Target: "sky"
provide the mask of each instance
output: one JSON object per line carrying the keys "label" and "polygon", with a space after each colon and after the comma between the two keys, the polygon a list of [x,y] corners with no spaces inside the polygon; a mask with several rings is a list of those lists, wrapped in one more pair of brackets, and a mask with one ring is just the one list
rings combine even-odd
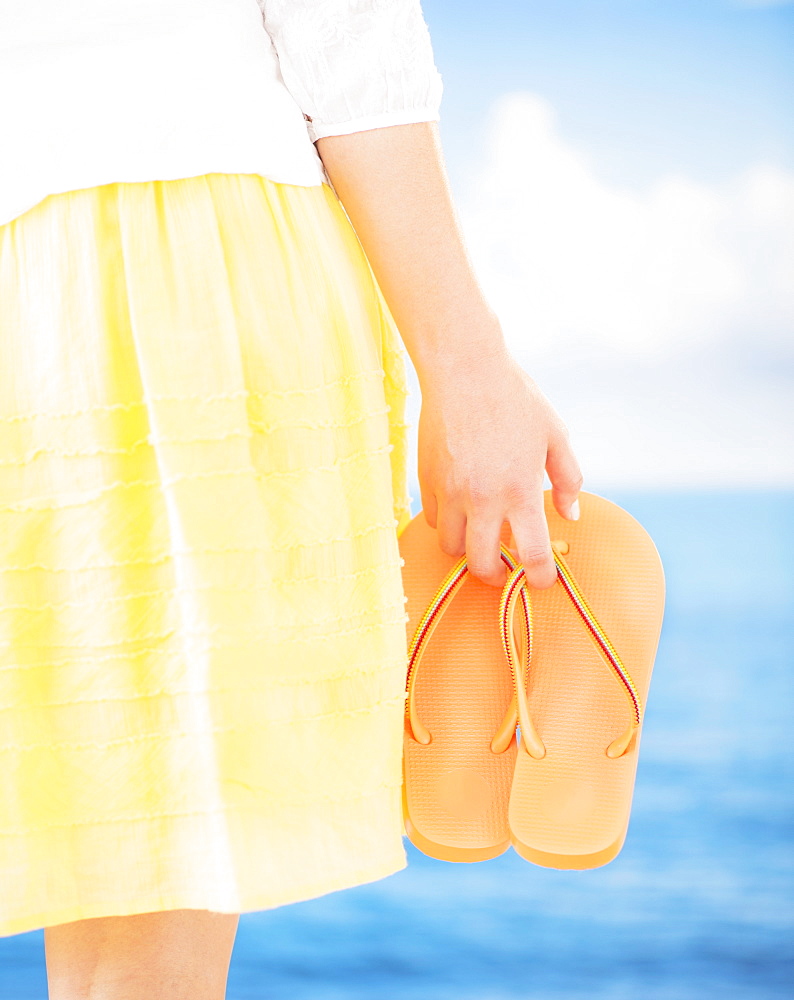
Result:
{"label": "sky", "polygon": [[[567,424],[589,488],[793,488],[794,482],[794,3],[753,0],[489,0],[422,0],[444,86],[440,128],[452,184],[469,248],[486,294],[500,317],[511,353],[540,384]],[[416,426],[420,394],[413,371],[408,419]]]}

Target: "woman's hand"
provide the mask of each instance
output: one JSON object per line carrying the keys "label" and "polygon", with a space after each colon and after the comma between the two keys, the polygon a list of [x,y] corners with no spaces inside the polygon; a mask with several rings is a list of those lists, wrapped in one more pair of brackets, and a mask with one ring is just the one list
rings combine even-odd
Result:
{"label": "woman's hand", "polygon": [[437,531],[441,550],[456,557],[466,553],[472,573],[484,582],[498,586],[506,580],[506,568],[500,556],[499,541],[504,520],[511,524],[515,557],[524,565],[531,586],[549,588],[557,578],[542,501],[544,466],[552,483],[554,504],[561,516],[568,517],[581,484],[581,473],[569,446],[566,428],[536,384],[509,355],[498,319],[485,299],[466,250],[451,195],[435,122],[384,127],[317,140],[317,147],[336,190],[356,230],[416,370],[422,392],[419,432],[418,472],[425,518]]}
{"label": "woman's hand", "polygon": [[418,474],[424,515],[429,525],[437,530],[440,548],[454,558],[466,554],[470,572],[485,583],[502,587],[508,573],[499,552],[501,528],[506,519],[513,530],[509,548],[524,567],[529,584],[540,589],[552,586],[557,577],[544,510],[543,491],[544,469],[548,472],[555,509],[565,518],[578,518],[576,499],[582,484],[581,471],[569,443],[567,429],[541,390],[505,349],[479,356],[475,361],[457,361],[426,371],[421,385],[422,401],[418,430]]}

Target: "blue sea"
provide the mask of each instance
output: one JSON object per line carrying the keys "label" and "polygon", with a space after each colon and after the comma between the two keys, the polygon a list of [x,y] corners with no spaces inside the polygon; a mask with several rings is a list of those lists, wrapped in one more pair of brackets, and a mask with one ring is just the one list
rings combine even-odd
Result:
{"label": "blue sea", "polygon": [[[668,590],[666,617],[648,704],[631,826],[623,852],[610,865],[588,872],[561,872],[533,867],[511,851],[492,861],[466,865],[430,860],[408,842],[409,868],[378,882],[241,918],[229,977],[228,1000],[624,1000],[774,1000],[794,997],[794,889],[792,844],[794,621],[794,493],[742,492],[603,493],[641,520],[655,540],[665,566]],[[0,939],[0,997],[7,1000],[43,1000],[47,996],[42,931]]]}

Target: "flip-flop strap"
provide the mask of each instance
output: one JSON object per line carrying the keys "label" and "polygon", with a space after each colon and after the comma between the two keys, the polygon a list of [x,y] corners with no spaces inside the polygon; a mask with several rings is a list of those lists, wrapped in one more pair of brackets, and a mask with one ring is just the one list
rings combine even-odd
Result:
{"label": "flip-flop strap", "polygon": [[[617,758],[625,753],[641,723],[642,715],[642,706],[639,694],[619,655],[589,606],[569,566],[563,557],[563,543],[551,542],[558,575],[557,579],[582,619],[594,644],[620,683],[630,703],[632,714],[631,722],[625,732],[610,743],[606,750],[607,756]],[[501,631],[503,646],[515,679],[516,671],[513,665],[514,658],[520,662],[521,657],[516,648],[512,630],[513,615],[518,594],[528,589],[523,566],[519,564],[512,570],[504,587],[500,607]],[[525,690],[517,690],[518,719],[522,730],[522,742],[531,756],[541,759],[546,753],[531,720]],[[524,741],[525,726],[531,735],[529,740]],[[531,641],[527,648],[531,651]]]}
{"label": "flip-flop strap", "polygon": [[[414,631],[408,650],[405,719],[407,730],[414,740],[425,745],[431,742],[432,736],[418,716],[415,701],[415,689],[417,669],[430,637],[453,598],[465,581],[469,569],[465,554],[455,563],[438,588]],[[516,700],[514,696],[491,746],[494,752],[500,753],[507,749],[514,736],[518,717],[516,711]],[[526,658],[519,658],[528,665],[531,640],[531,628],[530,624],[531,608],[528,588],[522,592],[522,607],[525,625]],[[505,545],[500,544],[501,559],[513,570],[519,565]],[[522,677],[523,684],[514,676],[514,687],[516,691],[525,690],[527,677]],[[510,666],[513,671],[515,666],[510,661]]]}

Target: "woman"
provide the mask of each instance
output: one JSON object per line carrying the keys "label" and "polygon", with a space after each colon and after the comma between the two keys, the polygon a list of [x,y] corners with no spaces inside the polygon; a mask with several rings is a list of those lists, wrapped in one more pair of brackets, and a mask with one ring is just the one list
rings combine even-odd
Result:
{"label": "woman", "polygon": [[5,154],[0,171],[0,487],[2,611],[0,781],[0,933],[44,928],[50,998],[222,998],[239,915],[386,877],[405,866],[400,789],[407,629],[397,536],[411,518],[406,476],[405,375],[398,331],[418,373],[422,393],[418,469],[423,513],[446,554],[467,556],[473,575],[496,587],[505,581],[498,540],[505,519],[531,585],[548,588],[556,576],[542,504],[544,467],[560,514],[574,519],[581,477],[561,420],[509,351],[468,261],[451,200],[436,131],[441,87],[418,0],[135,0],[118,7],[103,0],[13,0],[3,6],[1,86],[20,97],[0,111]]}

